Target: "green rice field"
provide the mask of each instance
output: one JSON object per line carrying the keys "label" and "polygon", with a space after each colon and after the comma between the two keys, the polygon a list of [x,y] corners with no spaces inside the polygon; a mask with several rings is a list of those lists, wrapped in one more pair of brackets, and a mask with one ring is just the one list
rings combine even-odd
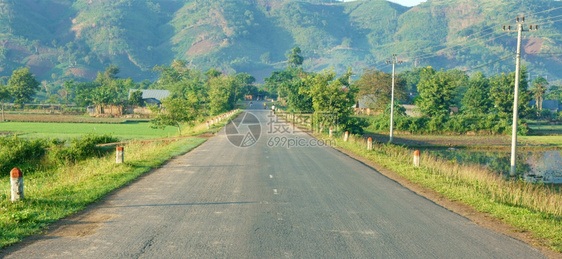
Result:
{"label": "green rice field", "polygon": [[143,139],[147,139],[176,136],[178,132],[176,127],[167,127],[164,129],[154,129],[150,127],[151,124],[147,122],[132,122],[117,124],[91,123],[54,123],[32,122],[2,122],[0,125],[0,134],[16,134],[20,137],[29,138],[51,138],[68,139],[81,136],[85,134],[109,134],[122,140]]}

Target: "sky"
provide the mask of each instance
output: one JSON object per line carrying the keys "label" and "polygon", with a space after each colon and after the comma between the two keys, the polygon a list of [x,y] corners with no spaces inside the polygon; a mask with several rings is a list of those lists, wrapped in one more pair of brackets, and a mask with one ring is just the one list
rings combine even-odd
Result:
{"label": "sky", "polygon": [[[427,0],[388,0],[391,2],[397,3],[401,5],[410,7],[413,6],[417,5],[422,2],[424,2]],[[347,2],[354,1],[356,0],[345,0]]]}

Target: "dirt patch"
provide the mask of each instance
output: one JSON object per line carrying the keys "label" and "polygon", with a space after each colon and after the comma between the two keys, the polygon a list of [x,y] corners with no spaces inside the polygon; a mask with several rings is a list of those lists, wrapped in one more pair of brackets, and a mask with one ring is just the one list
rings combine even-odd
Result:
{"label": "dirt patch", "polygon": [[92,79],[92,80],[96,77],[97,73],[98,72],[90,70],[79,68],[71,68],[67,70],[66,74],[69,75],[73,75],[79,77],[88,79]]}
{"label": "dirt patch", "polygon": [[46,235],[48,237],[82,237],[91,235],[97,232],[98,229],[102,227],[102,224],[116,217],[118,215],[106,214],[97,214],[96,212],[92,212],[84,215],[79,216],[61,220],[57,227],[51,232]]}
{"label": "dirt patch", "polygon": [[541,49],[542,49],[543,44],[545,41],[544,39],[536,38],[531,38],[527,40],[525,45],[524,48],[524,52],[527,54],[539,54]]}
{"label": "dirt patch", "polygon": [[186,55],[197,55],[209,52],[218,47],[219,45],[210,40],[203,40],[201,41],[196,43],[192,45],[188,51],[187,50]]}
{"label": "dirt patch", "polygon": [[30,58],[26,65],[30,67],[32,72],[36,74],[41,75],[49,71],[54,65],[51,61],[46,58],[42,56],[36,55],[32,55],[34,56],[30,56]]}

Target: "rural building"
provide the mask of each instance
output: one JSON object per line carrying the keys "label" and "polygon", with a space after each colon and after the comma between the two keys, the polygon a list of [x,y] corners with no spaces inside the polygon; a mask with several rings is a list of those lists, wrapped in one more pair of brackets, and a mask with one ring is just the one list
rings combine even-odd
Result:
{"label": "rural building", "polygon": [[[142,98],[145,103],[147,106],[154,105],[159,105],[161,104],[163,99],[170,96],[170,92],[167,90],[145,90],[141,89],[142,94]],[[139,91],[139,89],[138,89],[129,89],[129,100],[133,91],[134,92]]]}
{"label": "rural building", "polygon": [[374,114],[374,112],[372,108],[375,106],[375,99],[376,99],[374,95],[365,95],[356,101],[356,105],[352,108],[355,108],[355,114],[370,115]]}
{"label": "rural building", "polygon": [[[552,114],[553,113],[556,113],[560,111],[562,111],[562,102],[561,104],[559,100],[543,100],[542,107],[543,110],[550,110]],[[536,106],[536,101],[532,101],[528,104],[531,106]]]}

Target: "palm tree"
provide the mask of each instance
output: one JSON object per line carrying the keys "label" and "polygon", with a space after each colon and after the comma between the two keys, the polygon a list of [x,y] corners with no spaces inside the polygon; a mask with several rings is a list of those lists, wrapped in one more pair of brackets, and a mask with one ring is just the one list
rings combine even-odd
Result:
{"label": "palm tree", "polygon": [[541,77],[537,77],[533,82],[533,88],[530,90],[533,92],[539,113],[542,109],[543,98],[546,92],[548,84],[549,84],[547,80],[545,78]]}

